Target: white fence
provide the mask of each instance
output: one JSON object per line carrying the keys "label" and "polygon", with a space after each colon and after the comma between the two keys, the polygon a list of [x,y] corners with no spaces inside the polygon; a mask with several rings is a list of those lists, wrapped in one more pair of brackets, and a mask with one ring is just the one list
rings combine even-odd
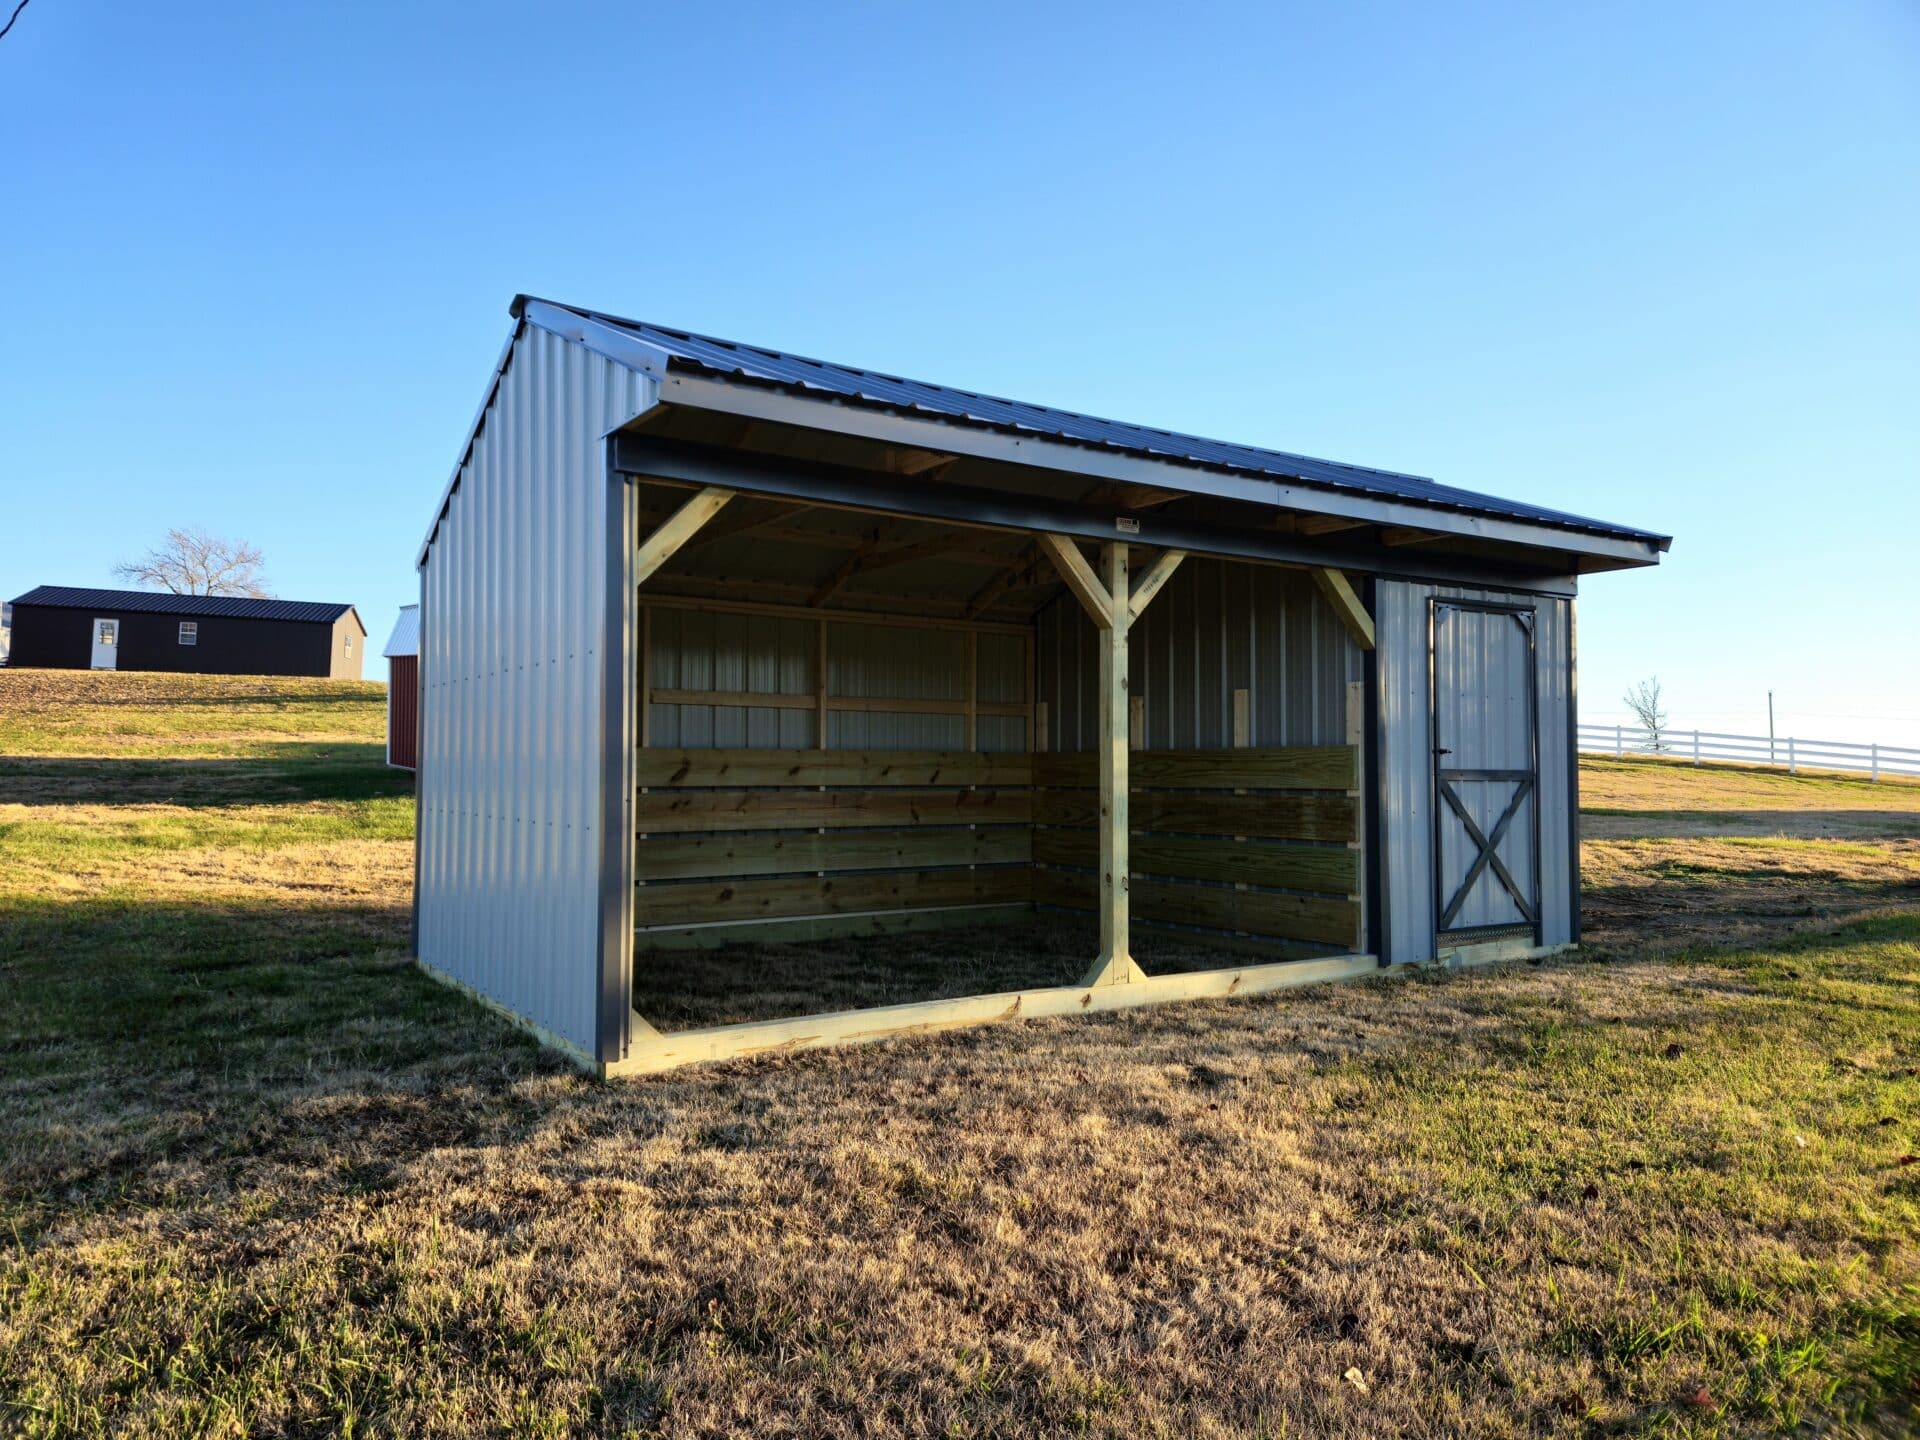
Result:
{"label": "white fence", "polygon": [[1774,765],[1796,773],[1802,768],[1863,773],[1878,781],[1882,775],[1920,776],[1920,748],[1787,737],[1776,739],[1692,730],[1664,730],[1656,747],[1645,730],[1635,725],[1582,724],[1579,728],[1579,750],[1618,757],[1655,755],[1699,764],[1710,759],[1765,766]]}

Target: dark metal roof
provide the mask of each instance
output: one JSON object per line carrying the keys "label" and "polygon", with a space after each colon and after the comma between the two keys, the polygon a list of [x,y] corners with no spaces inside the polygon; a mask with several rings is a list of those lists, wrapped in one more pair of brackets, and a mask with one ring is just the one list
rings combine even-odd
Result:
{"label": "dark metal roof", "polygon": [[[1166,461],[1304,482],[1334,489],[1624,538],[1666,543],[1669,536],[1445,485],[1425,477],[1326,460],[1119,422],[821,361],[546,301],[541,302],[628,333],[628,337],[665,352],[671,367],[1007,432],[1019,433]],[[519,296],[511,310],[517,316],[537,297]]]}
{"label": "dark metal roof", "polygon": [[89,610],[111,613],[147,613],[324,623],[330,624],[355,608],[350,604],[218,596],[193,596],[160,592],[130,591],[42,585],[14,599],[13,604]]}

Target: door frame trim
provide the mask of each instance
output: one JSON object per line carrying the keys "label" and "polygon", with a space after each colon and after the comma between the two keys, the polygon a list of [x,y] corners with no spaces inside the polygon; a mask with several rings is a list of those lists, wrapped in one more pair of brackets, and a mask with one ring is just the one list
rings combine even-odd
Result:
{"label": "door frame trim", "polygon": [[[92,619],[89,634],[89,668],[93,670],[118,670],[119,638],[121,617],[104,617],[96,616]],[[101,647],[99,640],[100,627],[106,624],[112,624],[114,640],[109,648],[113,651],[114,664],[110,666],[101,666],[95,663],[95,656]]]}
{"label": "door frame trim", "polygon": [[[1510,615],[1526,636],[1529,751],[1531,852],[1529,870],[1533,914],[1530,921],[1524,917],[1500,929],[1530,928],[1535,946],[1541,945],[1544,931],[1543,879],[1541,868],[1540,716],[1538,654],[1539,604],[1525,601],[1473,599],[1429,595],[1427,622],[1428,777],[1431,820],[1431,910],[1436,954],[1451,937],[1489,926],[1445,926],[1447,899],[1443,895],[1442,832],[1445,815],[1439,759],[1437,648],[1437,624],[1440,607]],[[1483,883],[1485,875],[1477,875],[1474,883]]]}

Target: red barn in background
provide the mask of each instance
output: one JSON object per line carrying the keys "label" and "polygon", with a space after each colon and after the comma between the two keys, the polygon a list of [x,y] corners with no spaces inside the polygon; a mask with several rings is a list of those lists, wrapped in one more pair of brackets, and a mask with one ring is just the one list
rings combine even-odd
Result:
{"label": "red barn in background", "polygon": [[384,652],[389,668],[389,688],[387,742],[387,763],[395,768],[417,769],[419,734],[419,679],[418,634],[419,606],[402,606]]}

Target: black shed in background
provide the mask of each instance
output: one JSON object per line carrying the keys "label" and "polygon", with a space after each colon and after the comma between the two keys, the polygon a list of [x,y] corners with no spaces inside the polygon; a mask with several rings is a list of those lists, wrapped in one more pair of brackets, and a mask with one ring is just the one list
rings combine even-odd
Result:
{"label": "black shed in background", "polygon": [[11,667],[301,676],[343,679],[360,679],[367,632],[351,604],[41,586],[13,600]]}

